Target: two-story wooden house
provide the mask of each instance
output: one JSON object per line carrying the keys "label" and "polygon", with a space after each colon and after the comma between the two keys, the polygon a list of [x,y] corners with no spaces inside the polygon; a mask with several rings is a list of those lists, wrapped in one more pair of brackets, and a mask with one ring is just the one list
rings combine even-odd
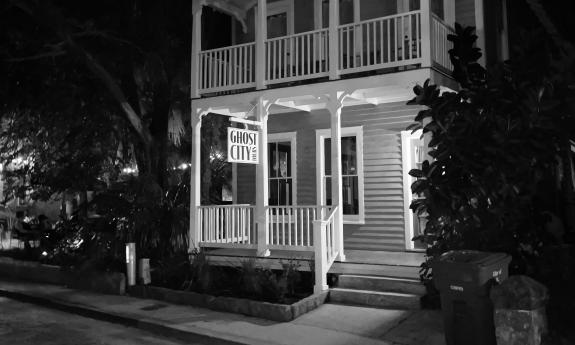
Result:
{"label": "two-story wooden house", "polygon": [[[447,89],[457,88],[451,77],[447,35],[452,32],[455,21],[477,27],[480,48],[484,48],[485,8],[480,0],[194,0],[194,32],[192,46],[192,103],[193,147],[190,239],[193,247],[223,249],[210,251],[228,260],[239,257],[282,258],[296,257],[314,259],[317,292],[326,289],[326,272],[392,275],[417,277],[417,268],[423,259],[422,248],[411,239],[422,230],[422,222],[410,212],[412,178],[407,173],[422,161],[425,152],[420,135],[406,131],[419,109],[405,103],[414,96],[413,87],[427,79]],[[256,131],[257,164],[233,163],[233,205],[200,205],[200,129],[203,116],[210,113],[230,117],[236,129]],[[202,49],[202,10],[206,5],[229,15],[223,28],[228,28],[232,45],[213,49]],[[497,28],[499,54],[505,50],[505,20]],[[412,267],[411,273],[404,274],[400,267]]]}

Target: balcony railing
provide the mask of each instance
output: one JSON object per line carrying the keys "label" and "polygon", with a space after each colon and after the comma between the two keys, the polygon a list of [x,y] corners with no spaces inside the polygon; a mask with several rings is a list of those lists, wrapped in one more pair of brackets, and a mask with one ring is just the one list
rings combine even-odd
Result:
{"label": "balcony railing", "polygon": [[447,40],[447,36],[450,34],[454,34],[454,29],[446,24],[444,21],[434,14],[432,14],[431,17],[431,60],[442,68],[446,69],[448,71],[452,71],[453,69],[448,52],[453,46],[452,42]]}
{"label": "balcony railing", "polygon": [[199,86],[202,92],[208,92],[223,91],[231,89],[253,87],[255,86],[255,43],[250,43],[210,50],[202,51],[199,58]]}
{"label": "balcony railing", "polygon": [[[335,76],[340,75],[389,68],[427,63],[448,70],[452,69],[448,53],[452,43],[446,40],[448,35],[454,30],[434,14],[428,14],[424,22],[421,10],[409,12],[338,26],[336,32],[336,39],[330,39],[330,32],[327,28],[265,40],[263,49],[258,50],[255,42],[216,49],[201,51],[198,57],[198,93],[201,94],[257,87],[258,69],[262,69],[263,84],[275,84],[330,76],[330,58],[337,59]],[[424,45],[422,32],[426,26],[429,33],[430,43]],[[337,43],[337,56],[330,56],[330,41]],[[257,51],[261,51],[262,57],[258,59]],[[428,47],[426,52],[424,46]]]}
{"label": "balcony railing", "polygon": [[349,24],[340,26],[338,30],[339,42],[339,74],[358,72],[410,64],[420,63],[421,51],[421,37],[420,10],[406,13]]}

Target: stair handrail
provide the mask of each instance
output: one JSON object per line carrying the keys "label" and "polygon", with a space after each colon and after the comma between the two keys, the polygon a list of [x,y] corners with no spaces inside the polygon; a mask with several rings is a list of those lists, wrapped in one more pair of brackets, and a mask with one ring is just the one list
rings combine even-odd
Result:
{"label": "stair handrail", "polygon": [[338,254],[338,253],[335,243],[335,218],[338,210],[338,206],[333,206],[327,216],[313,222],[314,255],[315,277],[314,293],[319,293],[328,289],[327,280],[327,273]]}

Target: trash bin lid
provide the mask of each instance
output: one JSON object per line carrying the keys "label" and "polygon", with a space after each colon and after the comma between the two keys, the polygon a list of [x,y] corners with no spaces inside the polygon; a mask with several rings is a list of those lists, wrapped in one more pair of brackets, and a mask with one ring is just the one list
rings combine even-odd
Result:
{"label": "trash bin lid", "polygon": [[476,266],[488,266],[505,259],[508,255],[504,253],[498,253],[484,252],[473,250],[454,250],[445,253],[440,256],[439,260],[440,262],[463,263]]}

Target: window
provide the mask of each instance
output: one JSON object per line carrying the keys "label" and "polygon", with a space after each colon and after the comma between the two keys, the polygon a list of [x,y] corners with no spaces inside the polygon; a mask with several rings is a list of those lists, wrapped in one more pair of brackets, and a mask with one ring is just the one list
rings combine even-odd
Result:
{"label": "window", "polygon": [[269,196],[268,205],[273,206],[292,205],[296,204],[296,186],[295,179],[296,171],[295,167],[296,139],[296,132],[290,132],[288,133],[268,134],[268,162]]}
{"label": "window", "polygon": [[[342,128],[341,141],[342,194],[341,205],[345,223],[364,223],[363,180],[363,142],[362,127],[352,127],[350,128]],[[317,169],[318,177],[317,185],[318,193],[317,199],[319,204],[331,205],[332,201],[331,140],[331,129],[318,130],[316,134],[316,152],[318,152],[318,165]]]}
{"label": "window", "polygon": [[294,30],[294,21],[293,17],[294,9],[294,5],[293,0],[284,0],[282,1],[278,1],[267,4],[267,38],[270,39],[278,37],[282,37],[288,35],[293,34]]}
{"label": "window", "polygon": [[412,241],[412,237],[422,234],[426,224],[425,215],[418,215],[410,209],[411,202],[424,197],[422,195],[412,194],[411,189],[411,185],[417,179],[409,175],[410,169],[421,169],[422,163],[425,159],[425,148],[423,139],[421,137],[423,131],[419,130],[412,134],[411,131],[402,131],[402,155],[404,199],[405,233],[406,248],[416,250],[425,248],[421,242],[416,242]]}

